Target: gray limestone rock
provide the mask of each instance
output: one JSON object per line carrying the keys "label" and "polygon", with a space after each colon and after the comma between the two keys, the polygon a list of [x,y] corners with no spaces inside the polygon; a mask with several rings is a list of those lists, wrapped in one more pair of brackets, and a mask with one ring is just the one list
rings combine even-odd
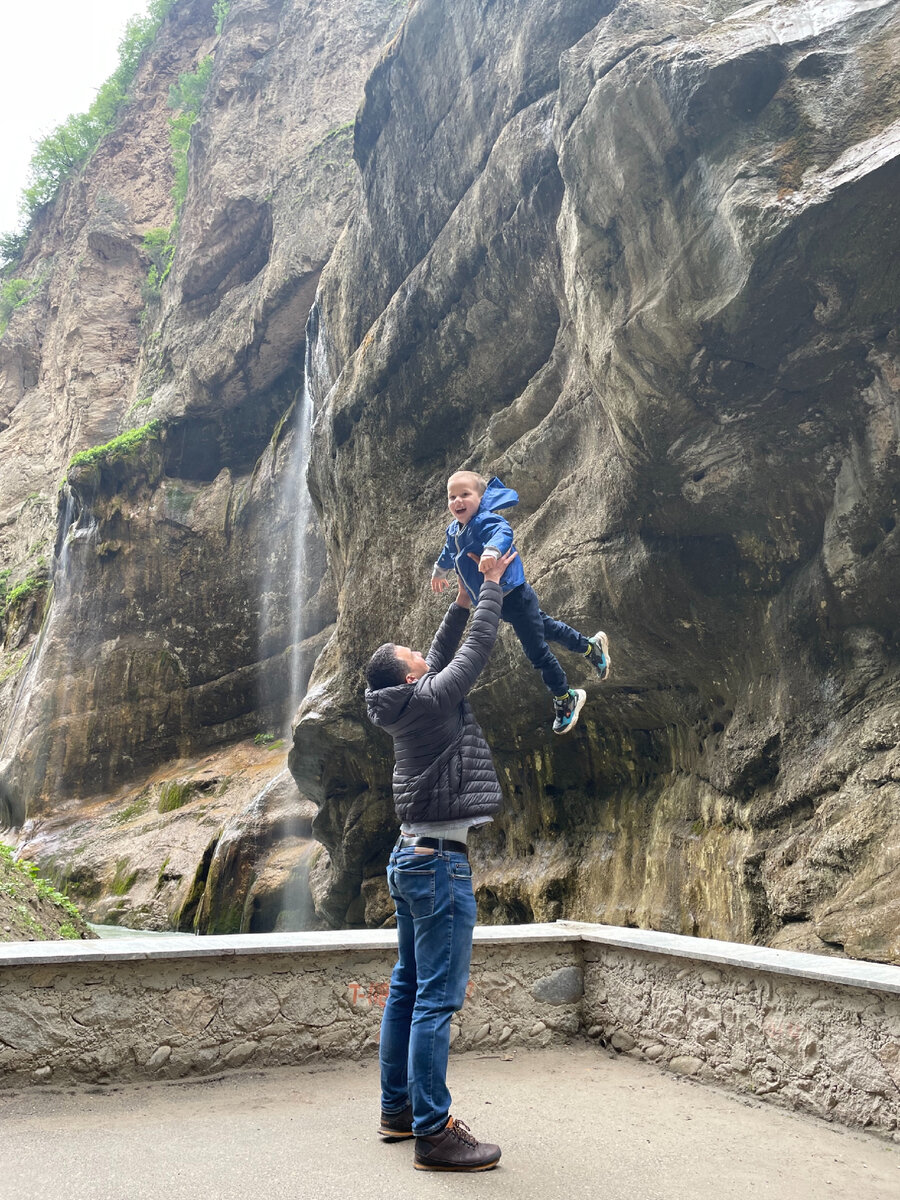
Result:
{"label": "gray limestone rock", "polygon": [[481,919],[523,921],[562,915],[896,960],[896,786],[891,764],[897,740],[897,316],[900,293],[894,271],[900,171],[897,5],[879,0],[857,5],[673,6],[654,2],[493,6],[421,0],[369,81],[354,145],[362,199],[319,284],[312,387],[318,410],[310,475],[339,596],[337,624],[296,724],[292,770],[319,807],[314,829],[328,849],[328,877],[318,879],[318,911],[334,924],[357,919],[360,883],[378,871],[393,828],[389,791],[390,744],[364,723],[359,674],[372,648],[387,639],[424,647],[442,612],[427,590],[428,568],[440,544],[443,480],[461,464],[499,475],[522,495],[513,519],[522,560],[545,609],[587,632],[609,631],[615,670],[606,686],[564,654],[562,663],[589,697],[578,728],[567,739],[550,739],[548,699],[507,632],[473,698],[506,785],[506,813],[474,842]]}
{"label": "gray limestone rock", "polygon": [[[0,346],[0,566],[40,586],[0,617],[0,824],[40,823],[42,853],[56,865],[83,855],[64,827],[91,819],[93,801],[132,786],[131,803],[140,804],[155,767],[212,753],[235,740],[286,728],[290,695],[300,695],[335,609],[314,514],[300,503],[297,442],[308,314],[319,275],[356,200],[351,130],[366,76],[404,15],[396,0],[372,0],[325,10],[307,0],[234,0],[220,37],[207,0],[186,0],[173,8],[143,62],[118,126],[35,226],[19,273],[45,281],[32,301],[16,310]],[[287,865],[265,864],[265,850],[285,833],[277,819],[262,833],[239,787],[228,814],[243,828],[228,877],[205,855],[217,832],[200,825],[172,854],[202,927],[235,929],[278,920]],[[169,87],[208,56],[214,66],[191,141],[188,196],[180,213],[175,257],[157,296],[148,291],[144,234],[169,227],[173,219]],[[155,927],[177,924],[184,895],[159,897],[150,883],[166,854],[155,849],[143,866],[149,885],[139,904],[119,895],[91,896],[97,917]],[[150,421],[157,430],[133,453],[113,452],[67,470],[71,457]],[[127,831],[104,865],[134,856]],[[216,886],[201,907],[196,893],[211,868]]]}
{"label": "gray limestone rock", "polygon": [[553,1005],[575,1004],[582,998],[584,991],[584,980],[583,971],[578,967],[563,967],[536,981],[531,990],[532,996],[537,1000]]}

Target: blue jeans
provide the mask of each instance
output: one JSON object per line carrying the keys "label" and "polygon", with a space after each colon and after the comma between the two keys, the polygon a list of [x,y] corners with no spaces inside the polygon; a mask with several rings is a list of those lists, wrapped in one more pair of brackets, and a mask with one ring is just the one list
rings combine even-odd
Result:
{"label": "blue jeans", "polygon": [[563,622],[549,616],[540,609],[538,599],[531,585],[526,582],[512,590],[504,596],[501,612],[501,619],[511,624],[530,662],[541,673],[544,683],[554,697],[563,696],[568,689],[567,676],[547,645],[547,641],[556,641],[575,653],[585,654],[588,648],[588,638]]}
{"label": "blue jeans", "polygon": [[389,889],[396,906],[399,956],[394,969],[381,1026],[380,1053],[382,1110],[393,1114],[412,1104],[414,1134],[421,1137],[441,1130],[448,1121],[451,1098],[446,1083],[452,1014],[462,1007],[468,982],[476,908],[469,863],[464,853],[442,850],[425,853],[395,848],[390,857],[387,873]]}

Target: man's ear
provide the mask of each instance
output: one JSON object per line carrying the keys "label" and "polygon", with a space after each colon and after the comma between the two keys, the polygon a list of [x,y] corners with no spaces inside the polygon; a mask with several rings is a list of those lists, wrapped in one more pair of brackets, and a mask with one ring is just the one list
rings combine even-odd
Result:
{"label": "man's ear", "polygon": [[409,672],[406,677],[405,682],[408,684],[413,684],[417,681],[417,677]]}

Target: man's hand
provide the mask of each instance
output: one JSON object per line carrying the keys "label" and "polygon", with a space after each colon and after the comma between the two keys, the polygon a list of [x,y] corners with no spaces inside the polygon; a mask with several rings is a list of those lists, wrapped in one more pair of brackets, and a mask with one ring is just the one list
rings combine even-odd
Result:
{"label": "man's hand", "polygon": [[470,595],[461,581],[460,580],[458,588],[458,593],[455,599],[455,603],[459,606],[466,609],[470,609],[472,603]]}
{"label": "man's hand", "polygon": [[[482,573],[485,579],[493,582],[499,583],[506,569],[517,556],[517,551],[512,549],[499,558],[486,560],[482,559],[486,568]],[[469,557],[474,561],[479,561],[475,555],[470,552]],[[481,562],[478,569],[481,570]]]}
{"label": "man's hand", "polygon": [[434,577],[430,580],[432,593],[439,594],[441,593],[450,587],[450,583],[448,579],[440,577]]}

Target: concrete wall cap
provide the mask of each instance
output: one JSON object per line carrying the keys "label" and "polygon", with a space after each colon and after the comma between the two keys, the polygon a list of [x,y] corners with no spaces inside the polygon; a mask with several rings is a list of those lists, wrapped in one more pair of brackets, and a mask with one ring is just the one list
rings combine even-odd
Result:
{"label": "concrete wall cap", "polygon": [[773,973],[852,987],[869,989],[900,995],[900,967],[868,961],[776,949],[768,947],[647,930],[562,920],[558,924],[578,934],[584,942],[634,950],[657,955],[668,955],[755,971]]}
{"label": "concrete wall cap", "polygon": [[[767,972],[900,995],[900,967],[854,959],[831,957],[655,931],[572,921],[516,926],[478,926],[474,934],[475,946],[534,942],[587,943],[684,958],[753,971]],[[234,935],[125,937],[87,942],[38,942],[0,943],[0,968],[143,960],[162,960],[255,955],[259,956],[385,950],[396,946],[396,929],[380,929]]]}
{"label": "concrete wall cap", "polygon": [[[195,936],[184,934],[120,937],[90,941],[44,941],[0,943],[0,967],[51,965],[144,960],[189,959],[203,957],[328,953],[359,950],[366,951],[396,948],[396,929],[352,930],[255,934]],[[475,944],[524,943],[544,941],[579,943],[582,935],[559,923],[516,926],[483,926],[475,929]]]}

